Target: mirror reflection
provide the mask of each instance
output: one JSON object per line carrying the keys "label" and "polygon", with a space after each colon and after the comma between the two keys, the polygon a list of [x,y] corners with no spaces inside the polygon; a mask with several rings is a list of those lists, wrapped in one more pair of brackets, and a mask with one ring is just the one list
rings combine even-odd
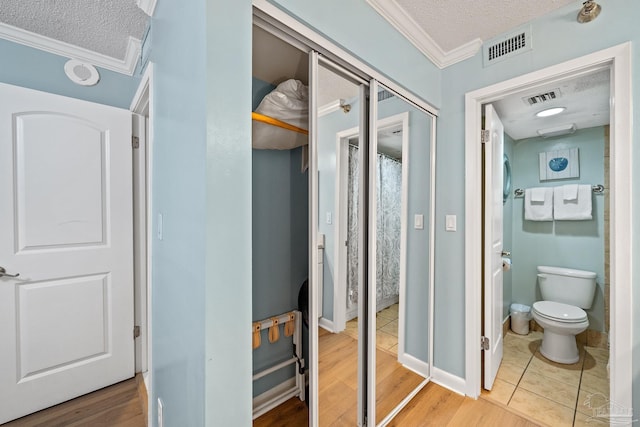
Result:
{"label": "mirror reflection", "polygon": [[375,180],[375,280],[370,283],[370,292],[375,292],[376,364],[376,424],[387,421],[394,411],[429,375],[430,249],[430,158],[432,117],[387,90],[381,90],[377,96],[378,105],[375,171],[371,171]]}
{"label": "mirror reflection", "polygon": [[344,425],[358,425],[358,399],[359,335],[357,323],[346,326],[347,308],[349,319],[358,319],[358,258],[360,251],[358,240],[358,188],[359,158],[357,150],[360,138],[358,129],[362,104],[359,98],[359,85],[338,72],[321,63],[318,68],[318,132],[317,136],[318,182],[318,222],[319,256],[321,263],[318,284],[321,297],[318,337],[318,384],[319,426]]}

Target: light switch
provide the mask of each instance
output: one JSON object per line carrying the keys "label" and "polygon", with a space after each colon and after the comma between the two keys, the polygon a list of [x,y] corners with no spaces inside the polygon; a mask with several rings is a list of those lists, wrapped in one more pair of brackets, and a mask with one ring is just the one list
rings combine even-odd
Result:
{"label": "light switch", "polygon": [[445,220],[445,230],[448,231],[456,231],[457,229],[457,219],[456,215],[446,215]]}
{"label": "light switch", "polygon": [[424,218],[423,214],[415,214],[414,219],[414,228],[417,229],[423,229],[424,227]]}
{"label": "light switch", "polygon": [[326,212],[326,224],[331,225],[332,223],[332,213],[329,211],[330,212]]}

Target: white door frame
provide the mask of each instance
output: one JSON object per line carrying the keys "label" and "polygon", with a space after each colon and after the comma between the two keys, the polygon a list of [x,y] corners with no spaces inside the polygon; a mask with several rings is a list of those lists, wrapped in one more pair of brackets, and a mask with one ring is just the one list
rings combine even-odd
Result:
{"label": "white door frame", "polygon": [[616,101],[611,103],[610,124],[610,179],[611,221],[610,230],[611,252],[610,256],[611,270],[610,281],[617,286],[611,286],[610,343],[610,358],[616,362],[610,365],[610,391],[611,401],[626,408],[632,408],[632,343],[633,332],[632,315],[632,244],[631,240],[632,220],[631,190],[632,152],[631,43],[628,42],[553,66],[467,93],[465,99],[465,269],[465,299],[466,394],[477,399],[480,393],[481,375],[480,329],[482,294],[478,282],[482,276],[481,233],[482,229],[481,174],[481,149],[480,132],[482,119],[481,106],[513,93],[559,79],[587,72],[599,67],[611,67],[611,98]]}
{"label": "white door frame", "polygon": [[[340,332],[346,328],[346,310],[345,299],[347,294],[346,276],[347,272],[345,244],[343,244],[348,226],[347,215],[347,188],[345,184],[348,179],[348,140],[359,136],[359,126],[336,133],[336,151],[335,210],[338,216],[334,233],[335,250],[336,258],[336,275],[333,306],[334,319],[333,320],[334,332]],[[398,354],[404,354],[404,330],[405,318],[404,309],[406,302],[406,271],[407,225],[409,220],[408,215],[408,163],[405,159],[402,163],[402,174],[401,219],[400,262],[399,295],[399,321]],[[379,130],[400,124],[403,130],[402,139],[402,155],[404,160],[408,154],[409,134],[409,112],[404,112],[377,120],[377,129]]]}
{"label": "white door frame", "polygon": [[[132,112],[140,117],[134,129],[134,135],[139,136],[139,155],[134,157],[133,172],[138,179],[134,179],[134,193],[140,197],[134,197],[135,211],[139,213],[134,219],[134,232],[136,244],[134,262],[135,276],[134,285],[136,298],[135,305],[135,313],[136,325],[140,326],[140,336],[136,345],[136,372],[141,372],[148,392],[151,390],[152,382],[151,374],[152,348],[152,321],[151,312],[152,290],[152,277],[151,273],[152,259],[152,192],[153,114],[153,63],[149,62],[130,106]],[[151,407],[151,399],[148,399],[148,412]]]}

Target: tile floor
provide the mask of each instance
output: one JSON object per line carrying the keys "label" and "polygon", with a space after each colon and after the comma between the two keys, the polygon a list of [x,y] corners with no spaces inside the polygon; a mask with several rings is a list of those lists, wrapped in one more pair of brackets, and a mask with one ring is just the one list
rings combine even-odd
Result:
{"label": "tile floor", "polygon": [[[396,303],[378,312],[376,316],[376,344],[379,349],[395,355],[397,354],[398,336],[398,304]],[[358,324],[358,319],[356,318],[346,322],[346,328],[344,332],[357,340]]]}
{"label": "tile floor", "polygon": [[483,397],[503,404],[528,417],[533,421],[553,426],[589,426],[606,425],[603,421],[593,417],[597,408],[608,403],[609,391],[609,382],[607,373],[608,349],[580,346],[580,359],[576,364],[564,365],[549,361],[540,354],[539,349],[543,336],[542,332],[530,332],[526,337],[509,331],[504,338],[503,360],[491,392],[483,391]]}

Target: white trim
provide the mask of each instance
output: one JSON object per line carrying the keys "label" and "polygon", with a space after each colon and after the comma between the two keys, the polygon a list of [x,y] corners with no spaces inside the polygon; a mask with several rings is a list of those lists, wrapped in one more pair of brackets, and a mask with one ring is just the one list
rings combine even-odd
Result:
{"label": "white trim", "polygon": [[430,274],[429,281],[429,356],[430,375],[433,375],[434,365],[434,348],[435,316],[435,238],[436,232],[435,228],[436,220],[436,204],[435,200],[436,194],[436,169],[437,121],[434,116],[431,121],[432,128],[431,131],[431,147],[430,156],[431,162],[430,166],[431,170],[430,179],[430,197],[429,201],[430,205],[430,237],[429,252],[430,250],[429,263]]}
{"label": "white trim", "polygon": [[254,420],[262,415],[293,397],[299,397],[299,391],[296,384],[296,377],[288,379],[253,398],[252,403],[253,412],[252,413],[252,419]]}
{"label": "white trim", "polygon": [[465,395],[465,391],[467,387],[466,383],[464,379],[455,375],[451,374],[436,367],[433,367],[431,378],[431,381],[460,395]]}
{"label": "white trim", "polygon": [[481,39],[477,38],[456,48],[449,51],[444,50],[433,39],[404,9],[399,6],[395,0],[367,0],[367,3],[375,10],[432,62],[436,66],[441,69],[474,56],[480,49],[483,43]]}
{"label": "white trim", "polygon": [[632,281],[632,220],[633,216],[631,199],[632,189],[632,131],[631,44],[628,42],[465,94],[465,230],[465,310],[466,314],[465,327],[466,359],[465,370],[467,374],[465,392],[472,397],[480,395],[480,318],[481,296],[478,281],[481,276],[482,261],[480,252],[481,246],[481,156],[480,142],[481,106],[515,92],[598,68],[610,66],[612,70],[611,89],[612,106],[610,119],[611,203],[611,283],[617,284],[611,287],[610,359],[615,361],[611,366],[610,399],[627,408],[632,408],[632,378],[629,374],[632,370],[633,318]]}
{"label": "white trim", "polygon": [[321,317],[318,322],[319,327],[321,327],[326,330],[332,333],[336,333],[337,332],[334,325],[334,322],[323,317]]}
{"label": "white trim", "polygon": [[[366,294],[367,318],[368,329],[367,334],[367,384],[374,387],[367,387],[367,420],[374,420],[370,423],[374,425],[377,415],[376,409],[377,359],[376,343],[377,327],[376,318],[377,298],[375,285],[377,273],[377,231],[376,227],[378,214],[377,209],[377,178],[375,173],[377,160],[377,148],[378,142],[377,127],[378,107],[377,96],[380,86],[379,82],[374,79],[370,84],[370,99],[369,106],[368,153],[363,149],[358,150],[364,155],[368,154],[368,171],[369,179],[367,185],[369,190],[368,195],[368,227],[364,232],[368,237],[368,247],[361,244],[360,248],[366,248],[367,250],[360,250],[359,254],[364,254],[368,260],[368,267],[366,284],[369,290]],[[363,209],[361,209],[359,215],[359,232],[363,231],[361,224],[365,224],[364,218],[360,219]],[[365,191],[359,191],[360,202],[365,200]],[[365,168],[361,168],[361,176],[363,173]],[[359,190],[367,187],[361,185]],[[359,204],[364,207],[364,202]],[[366,165],[363,161],[360,165]]]}
{"label": "white trim", "polygon": [[157,5],[157,0],[136,0],[136,3],[139,8],[146,14],[151,17],[154,14],[156,5]]}
{"label": "white trim", "polygon": [[[145,291],[141,299],[140,304],[136,308],[144,314],[141,325],[141,369],[149,395],[147,412],[150,419],[153,406],[151,395],[153,383],[152,370],[152,311],[151,307],[152,295],[152,276],[151,272],[152,260],[152,229],[153,225],[152,216],[152,193],[153,183],[152,179],[153,147],[154,93],[153,89],[154,73],[154,65],[150,62],[147,67],[131,103],[130,110],[135,113],[142,114],[146,111],[146,118],[145,129],[146,137],[144,143],[145,154],[146,160],[145,166],[146,170],[145,190],[146,220],[146,230],[136,230],[141,240],[146,242],[146,279],[145,283],[135,284]],[[139,150],[143,149],[142,143]]]}
{"label": "white trim", "polygon": [[68,58],[77,59],[105,69],[117,72],[131,76],[134,73],[141,50],[141,41],[129,36],[127,47],[124,59],[119,59],[64,42],[41,35],[0,22],[0,37],[11,41],[17,43]]}
{"label": "white trim", "polygon": [[[314,427],[319,427],[318,384],[319,379],[318,372],[318,357],[312,356],[318,354],[318,308],[314,303],[321,297],[318,287],[319,270],[318,257],[318,238],[317,227],[309,226],[309,242],[310,246],[309,257],[310,274],[309,311],[309,342],[310,346],[309,383],[309,426]],[[318,171],[318,145],[317,130],[318,126],[317,109],[318,85],[318,53],[313,51],[309,55],[309,183],[309,224],[318,224],[318,198],[319,194]]]}
{"label": "white trim", "polygon": [[346,327],[346,318],[347,278],[347,249],[343,242],[346,241],[348,226],[348,167],[349,163],[348,154],[348,140],[359,135],[359,126],[336,133],[336,151],[335,210],[338,216],[334,233],[336,261],[336,280],[334,280],[334,292],[333,305],[334,321],[337,332],[343,331]]}
{"label": "white trim", "polygon": [[434,116],[438,115],[439,109],[409,91],[334,43],[323,37],[276,6],[272,4],[267,0],[253,0],[254,16],[275,26],[278,30],[303,40],[308,47],[318,51],[331,60],[360,76],[364,73],[369,77],[377,80],[398,94],[414,103]]}
{"label": "white trim", "polygon": [[419,359],[405,352],[399,353],[398,354],[398,362],[405,366],[408,369],[416,373],[425,378],[428,378],[430,375],[430,364]]}

